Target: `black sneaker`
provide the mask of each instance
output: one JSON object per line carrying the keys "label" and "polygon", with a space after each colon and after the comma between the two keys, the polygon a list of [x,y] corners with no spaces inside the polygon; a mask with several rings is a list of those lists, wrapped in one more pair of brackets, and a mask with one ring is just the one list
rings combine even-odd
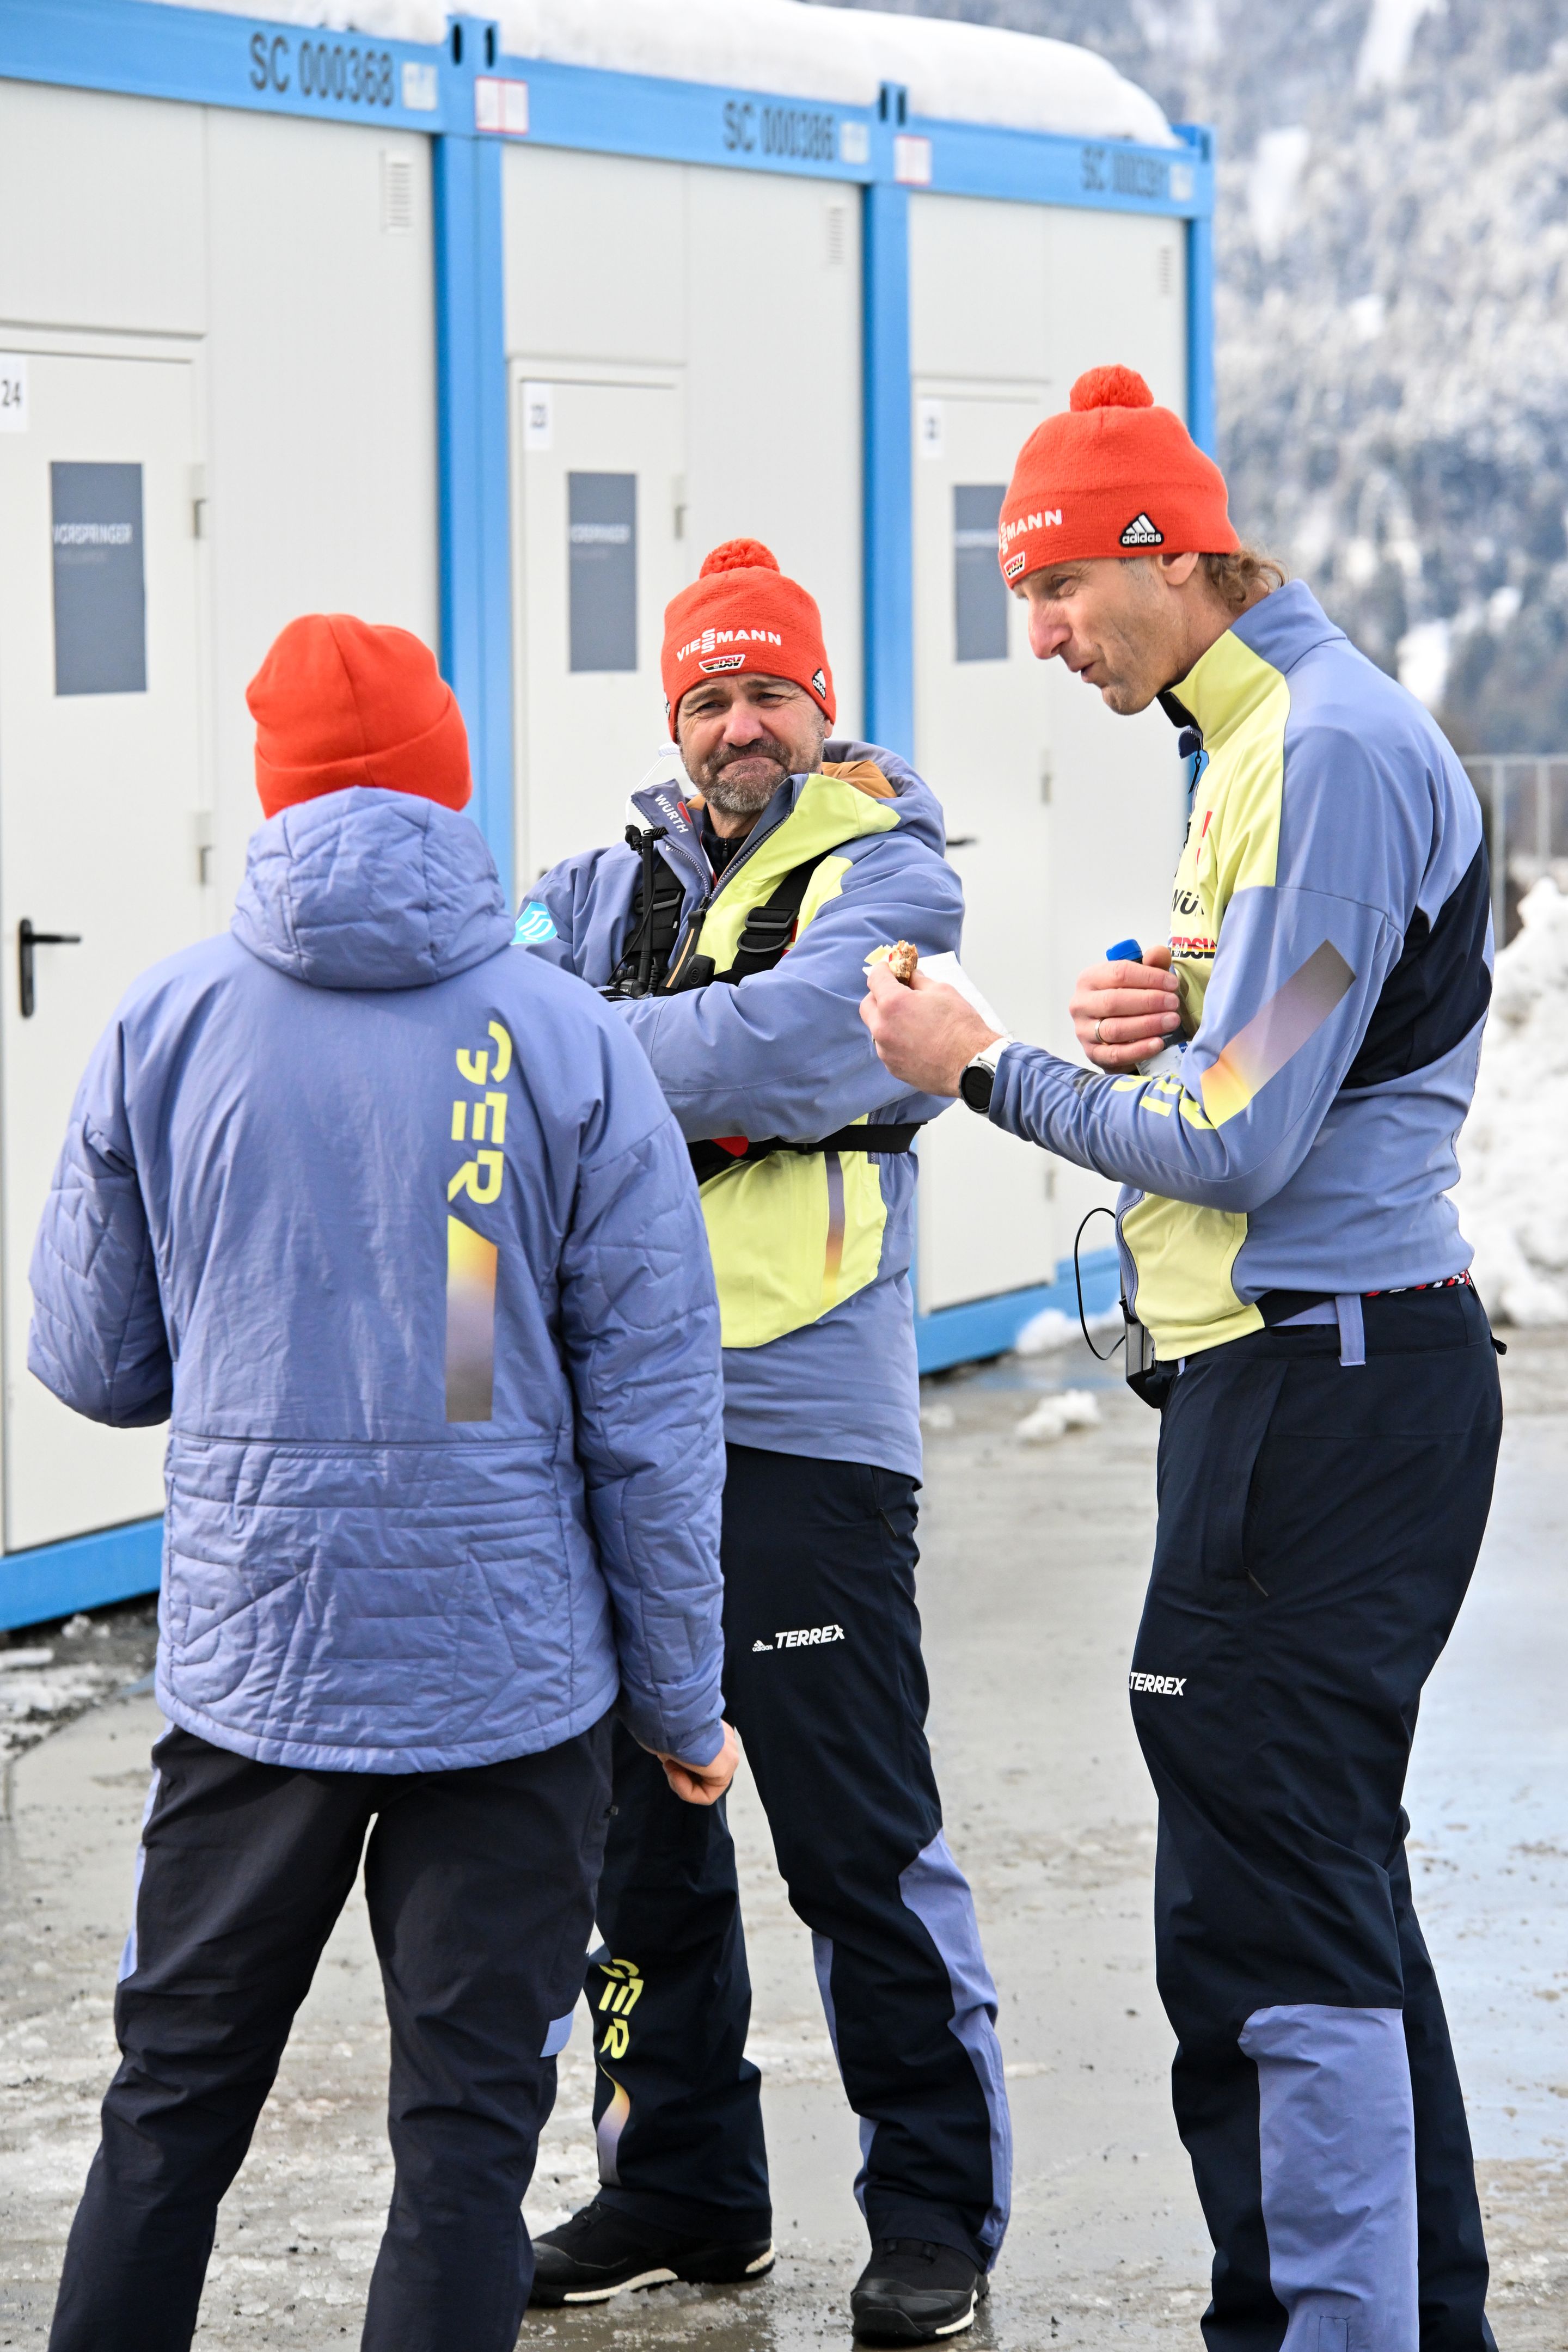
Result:
{"label": "black sneaker", "polygon": [[973,2326],[977,2304],[988,2295],[989,2278],[963,2253],[946,2245],[914,2239],[890,2238],[875,2241],[872,2256],[851,2294],[854,2336],[862,2343],[897,2345],[926,2343],[962,2333]]}
{"label": "black sneaker", "polygon": [[772,2269],[776,2254],[771,2239],[714,2241],[647,2230],[595,2200],[558,2228],[534,2239],[535,2271],[530,2303],[547,2307],[600,2303],[623,2291],[672,2283],[746,2284]]}

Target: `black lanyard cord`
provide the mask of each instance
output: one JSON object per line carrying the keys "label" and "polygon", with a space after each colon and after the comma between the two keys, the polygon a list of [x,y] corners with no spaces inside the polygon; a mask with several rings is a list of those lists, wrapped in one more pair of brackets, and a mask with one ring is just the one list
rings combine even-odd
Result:
{"label": "black lanyard cord", "polygon": [[1110,1350],[1102,1352],[1096,1348],[1088,1329],[1079,1263],[1079,1248],[1083,1232],[1095,1214],[1108,1214],[1115,1221],[1115,1212],[1104,1204],[1098,1204],[1087,1213],[1075,1235],[1073,1256],[1076,1291],[1080,1325],[1085,1341],[1097,1360],[1107,1361],[1119,1347],[1125,1345],[1126,1336],[1125,1328]]}

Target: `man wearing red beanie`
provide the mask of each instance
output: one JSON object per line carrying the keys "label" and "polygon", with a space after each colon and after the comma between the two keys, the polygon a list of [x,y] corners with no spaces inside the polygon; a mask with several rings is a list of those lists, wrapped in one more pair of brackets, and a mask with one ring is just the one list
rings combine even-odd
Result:
{"label": "man wearing red beanie", "polygon": [[187,2352],[222,2197],[241,2165],[300,2003],[361,1864],[392,2030],[389,2126],[396,2171],[362,2338],[369,2352],[512,2352],[529,2296],[532,2255],[521,2211],[578,1989],[607,1815],[613,1714],[644,1747],[671,1799],[710,1808],[730,1781],[736,1747],[721,1717],[719,1323],[688,1153],[637,1044],[593,993],[511,947],[512,923],[484,839],[460,810],[470,793],[464,723],[427,648],[405,631],[313,614],[285,628],[249,689],[263,807],[231,931],[158,964],[124,998],[83,1080],[34,1255],[31,1371],[68,1405],[114,1426],[172,1423],[156,1695],[163,1713],[114,2013],[122,2056],[66,2256],[51,2352]]}
{"label": "man wearing red beanie", "polygon": [[1024,447],[1001,516],[999,562],[1029,607],[1032,650],[1062,660],[1118,713],[1160,702],[1180,730],[1189,812],[1167,942],[1081,974],[1071,1008],[1089,1071],[996,1035],[953,991],[872,975],[864,1014],[889,1069],[1123,1185],[1118,1213],[1132,1384],[1162,1411],[1159,1527],[1151,1584],[1130,1675],[1133,1718],[1160,1798],[1155,1925],[1161,1991],[1177,2034],[1174,2105],[1216,2249],[1208,2352],[1368,2347],[1394,2352],[1491,2352],[1486,2258],[1465,2112],[1437,1987],[1412,1905],[1401,1799],[1421,1690],[1461,1607],[1489,1513],[1501,1416],[1493,1347],[1449,1194],[1490,991],[1489,888],[1478,801],[1447,743],[1417,701],[1353,649],[1309,593],[1237,544],[1218,471],[1129,370],[1093,370]]}
{"label": "man wearing red beanie", "polygon": [[[837,705],[816,604],[754,540],[718,547],[667,612],[662,675],[675,747],[632,798],[627,844],[568,860],[545,877],[520,919],[519,937],[614,996],[689,1140],[721,1307],[728,1464],[723,1511],[727,1707],[743,1738],[795,1909],[812,1930],[821,1996],[865,2151],[859,2190],[873,2251],[851,2302],[861,2339],[913,2344],[968,2327],[1002,2240],[1008,2198],[1008,2123],[994,2007],[969,1889],[947,1847],[925,1730],[926,1685],[914,1591],[920,1441],[910,1267],[917,1129],[939,1107],[889,1078],[858,1016],[867,962],[907,938],[929,954],[957,948],[963,903],[934,796],[892,752],[828,738]],[[688,1815],[630,1740],[621,1740],[588,1992],[597,2027],[600,2190],[593,2204],[540,2241],[535,2301],[585,2304],[659,2278],[742,2281],[772,2267],[772,2218],[757,2070],[744,2056],[750,2000],[732,1848],[721,1811]]]}

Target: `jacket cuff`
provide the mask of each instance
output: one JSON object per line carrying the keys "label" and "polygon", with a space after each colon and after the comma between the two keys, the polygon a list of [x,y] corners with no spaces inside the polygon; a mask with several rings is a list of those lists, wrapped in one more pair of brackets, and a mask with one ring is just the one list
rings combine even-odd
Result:
{"label": "jacket cuff", "polygon": [[699,1732],[681,1741],[679,1748],[671,1751],[679,1762],[700,1768],[712,1762],[722,1749],[724,1735],[722,1721],[715,1717]]}
{"label": "jacket cuff", "polygon": [[692,1731],[675,1734],[667,1721],[631,1700],[624,1691],[616,1713],[634,1738],[649,1752],[672,1755],[679,1761],[698,1768],[707,1765],[716,1758],[723,1746],[724,1729],[721,1717],[713,1717]]}

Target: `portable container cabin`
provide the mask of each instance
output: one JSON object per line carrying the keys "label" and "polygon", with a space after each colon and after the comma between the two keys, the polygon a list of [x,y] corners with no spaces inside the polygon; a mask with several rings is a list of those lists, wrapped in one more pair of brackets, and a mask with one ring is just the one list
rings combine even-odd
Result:
{"label": "portable container cabin", "polygon": [[[1124,361],[1211,443],[1211,144],[1083,50],[964,25],[768,0],[512,0],[498,17],[447,16],[421,0],[369,0],[347,30],[142,0],[0,1],[0,1170],[1,1626],[152,1589],[158,1578],[162,1433],[105,1432],[65,1412],[25,1370],[31,1239],[78,1076],[122,987],[150,961],[226,923],[257,815],[244,687],[279,626],[300,610],[346,609],[412,628],[437,647],[468,719],[479,819],[516,895],[565,851],[612,837],[663,736],[658,661],[662,605],[719,538],[757,535],[819,598],[839,688],[840,727],[911,755],[942,796],[969,905],[964,961],[1019,1034],[1064,1046],[1069,977],[1117,935],[1161,935],[1183,814],[1173,736],[1161,715],[1117,722],[1066,675],[1034,664],[993,553],[996,509],[1019,444],[1088,364]],[[957,1112],[923,1139],[918,1276],[922,1363],[997,1352],[1042,1304],[1069,1302],[1072,1234],[1106,1188]],[[1115,1287],[1104,1244],[1085,1257],[1100,1304]]]}

